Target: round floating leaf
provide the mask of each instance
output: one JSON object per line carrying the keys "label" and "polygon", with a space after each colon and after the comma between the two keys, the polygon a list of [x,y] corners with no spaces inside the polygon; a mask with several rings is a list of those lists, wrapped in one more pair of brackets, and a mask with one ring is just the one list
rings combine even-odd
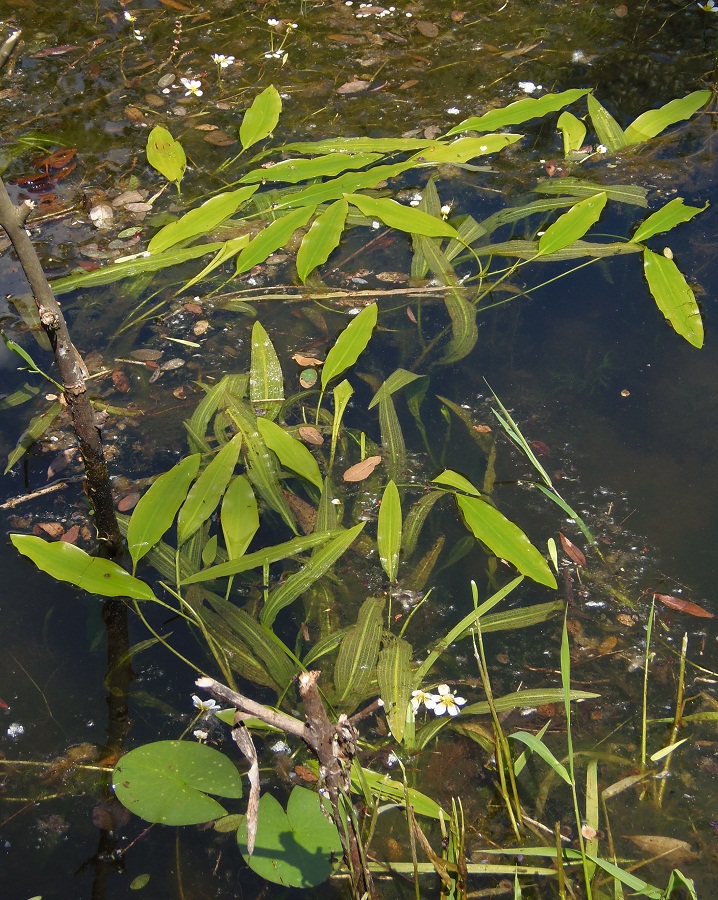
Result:
{"label": "round floating leaf", "polygon": [[143,746],[131,751],[121,758],[114,769],[112,781],[116,796],[127,809],[149,822],[171,825],[187,825],[204,823],[225,816],[227,811],[207,794],[237,799],[242,797],[241,777],[228,757],[208,746],[182,741],[160,741]]}
{"label": "round floating leaf", "polygon": [[238,845],[245,860],[254,871],[268,881],[290,887],[312,887],[323,883],[332,872],[335,858],[341,853],[341,844],[336,827],[326,818],[321,809],[318,794],[296,785],[289,797],[286,813],[275,798],[268,794],[263,795],[259,804],[257,832],[253,853],[248,853],[246,819],[240,826],[237,833]]}

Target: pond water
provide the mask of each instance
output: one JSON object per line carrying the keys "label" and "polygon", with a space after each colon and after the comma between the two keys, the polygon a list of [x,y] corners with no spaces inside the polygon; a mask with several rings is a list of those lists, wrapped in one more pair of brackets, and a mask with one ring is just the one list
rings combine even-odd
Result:
{"label": "pond water", "polygon": [[[238,154],[237,129],[243,112],[259,91],[274,83],[284,100],[274,144],[342,136],[392,137],[443,133],[461,120],[528,95],[590,87],[624,127],[645,110],[713,83],[718,16],[682,2],[412,2],[394,8],[337,2],[191,3],[187,0],[80,3],[59,11],[46,0],[21,0],[0,11],[0,38],[19,26],[23,39],[0,80],[0,163],[12,197],[37,199],[29,228],[50,278],[141,251],[156,228],[245,170],[219,168]],[[669,235],[672,253],[698,296],[707,332],[699,351],[672,332],[651,299],[635,255],[601,260],[559,279],[568,266],[554,263],[522,271],[480,308],[478,342],[470,355],[451,365],[419,365],[432,376],[422,411],[430,454],[403,400],[397,404],[410,462],[403,482],[429,480],[445,465],[481,484],[488,466],[475,434],[436,397],[448,398],[474,424],[496,426],[488,384],[507,407],[565,497],[600,540],[585,571],[559,577],[559,596],[569,600],[573,687],[602,695],[574,709],[574,747],[598,755],[601,789],[638,771],[646,623],[653,593],[678,596],[718,615],[714,594],[718,480],[718,361],[712,288],[716,278],[714,115],[708,111],[629,154],[591,158],[570,173],[590,180],[645,187],[651,211],[676,196],[707,210]],[[158,897],[281,896],[245,867],[231,833],[146,826],[137,818],[102,829],[115,814],[106,771],[118,749],[179,736],[193,721],[193,672],[156,645],[134,655],[127,713],[117,668],[107,681],[106,627],[99,601],[36,571],[6,540],[0,547],[4,580],[0,664],[0,881],[7,897],[134,897],[133,879],[149,873],[145,896]],[[151,279],[144,276],[62,295],[74,340],[96,370],[109,368],[96,393],[112,408],[104,432],[118,502],[146,489],[150,476],[168,469],[188,451],[184,425],[202,396],[196,382],[248,370],[253,317],[203,293],[173,296],[197,265]],[[395,231],[375,240],[357,227],[323,270],[326,286],[296,292],[290,250],[217,292],[250,302],[282,360],[289,395],[300,390],[292,353],[324,356],[364,296],[380,303],[380,326],[352,382],[354,426],[379,443],[377,420],[363,411],[384,377],[417,361],[415,313],[429,337],[447,324],[442,305],[409,290],[411,243]],[[718,795],[718,745],[710,716],[685,724],[665,778],[615,796],[600,817],[601,851],[655,885],[665,885],[672,866],[694,879],[701,898],[718,890],[715,808]],[[512,842],[508,825],[491,789],[496,773],[481,742],[448,730],[407,768],[413,785],[446,805],[460,795],[467,821],[467,852],[474,863],[487,861],[484,850]],[[506,206],[527,203],[549,160],[562,160],[560,138],[551,118],[517,128],[527,137],[476,171],[442,168],[436,181],[441,199],[480,221]],[[685,688],[689,713],[716,713],[718,652],[714,621],[661,607],[655,624],[648,717],[674,717],[681,639],[688,634]],[[470,554],[445,565],[466,533],[447,507],[422,536],[426,551],[442,535],[447,542],[433,578],[434,595],[414,616],[412,636],[418,646],[437,639],[470,610],[472,578],[485,599],[491,589],[484,555]],[[559,686],[560,618],[526,630],[485,636],[493,694]],[[560,530],[586,550],[581,531],[520,481],[534,478],[525,459],[503,438],[497,442],[495,502],[542,548]],[[74,442],[67,429],[52,430],[1,480],[0,501],[11,501],[80,469],[61,453]],[[31,325],[26,285],[13,252],[0,242],[0,325],[49,371],[52,359]],[[82,487],[76,484],[2,509],[5,533],[88,522]],[[179,200],[171,188],[142,208],[164,184],[143,157],[148,129],[159,122],[180,138],[190,161]],[[525,810],[548,827],[572,821],[570,801],[536,764],[522,788]],[[345,605],[338,624],[352,624],[363,598],[386,588],[377,567],[355,562],[345,584],[328,586]],[[470,641],[443,657],[439,673],[473,703],[484,698]],[[511,712],[504,729],[536,731],[552,718],[551,745],[559,759],[565,754],[565,721],[559,704],[546,705],[528,715]],[[0,457],[10,454],[31,417],[45,410],[44,389],[26,404],[0,409]],[[374,851],[379,859],[410,861],[405,819],[392,812],[380,818]],[[263,784],[285,798],[295,760],[263,747]],[[200,644],[162,611],[149,612],[152,627],[172,632],[175,649],[206,667]],[[125,190],[146,190],[138,210],[116,207],[110,229],[98,231],[89,212]],[[623,207],[600,220],[601,235],[625,235],[646,211]],[[381,485],[359,486],[350,496],[354,514],[375,520]],[[1,394],[9,396],[30,379],[3,350]],[[33,160],[63,146],[78,152],[44,181]],[[629,838],[648,834],[688,842],[667,857]],[[403,200],[426,187],[427,172],[414,169],[399,180]],[[532,583],[522,585],[517,603],[547,602],[558,595]],[[148,369],[132,352],[160,349],[172,366]],[[667,744],[669,725],[649,726],[649,755]],[[387,753],[367,749],[365,764],[388,772]],[[131,616],[129,644],[143,642],[149,632]],[[379,883],[386,897],[413,891],[413,884]],[[554,887],[525,883],[526,896],[557,896]],[[201,81],[202,96],[187,95],[178,78]],[[496,887],[497,879],[473,878],[469,890]],[[390,747],[385,736],[369,728],[366,742]],[[225,69],[214,64],[212,53],[235,57]],[[316,888],[317,896],[342,892],[341,884]],[[439,894],[428,878],[421,892]]]}

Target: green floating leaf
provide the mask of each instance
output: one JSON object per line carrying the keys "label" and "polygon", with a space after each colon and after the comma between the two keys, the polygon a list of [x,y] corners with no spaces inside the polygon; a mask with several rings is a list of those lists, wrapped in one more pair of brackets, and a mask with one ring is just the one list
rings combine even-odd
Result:
{"label": "green floating leaf", "polygon": [[388,801],[404,807],[408,799],[415,814],[425,816],[430,818],[448,820],[449,818],[436,801],[415,789],[405,787],[404,783],[392,779],[387,776],[362,767],[354,759],[351,772],[351,780],[352,790],[359,794],[363,794],[365,784],[372,794],[382,800]]}
{"label": "green floating leaf", "polygon": [[176,141],[168,130],[161,126],[155,126],[149,134],[146,147],[146,153],[149,164],[169,181],[175,183],[179,190],[179,185],[183,177],[187,164],[185,152],[180,143]]}
{"label": "green floating leaf", "polygon": [[185,500],[190,486],[198,472],[201,458],[198,453],[184,459],[170,470],[158,477],[139,501],[132,513],[127,530],[127,542],[134,569],[142,557],[157,543],[171,526],[180,507]]}
{"label": "green floating leaf", "polygon": [[603,192],[578,202],[565,213],[544,232],[539,241],[539,255],[543,256],[563,250],[582,238],[591,227],[598,221],[607,201],[607,194]]}
{"label": "green floating leaf", "polygon": [[339,336],[327,355],[322,371],[321,383],[323,391],[332,379],[342,374],[355,363],[368,344],[377,321],[378,315],[378,307],[376,303],[371,303],[362,310]]}
{"label": "green floating leaf", "polygon": [[411,666],[412,648],[411,644],[401,638],[394,638],[379,653],[377,668],[377,678],[381,697],[384,703],[384,709],[389,727],[394,738],[398,743],[403,740],[406,727],[407,715],[410,704],[414,678]]}
{"label": "green floating leaf", "polygon": [[353,154],[336,152],[310,159],[286,159],[267,167],[254,170],[248,173],[238,181],[243,184],[258,184],[268,182],[278,182],[295,183],[319,177],[334,177],[345,171],[364,168],[382,157],[382,153],[357,153]]}
{"label": "green floating leaf", "polygon": [[605,145],[609,151],[614,152],[625,146],[629,143],[622,129],[616,121],[592,94],[587,97],[588,109],[592,123],[601,144]]}
{"label": "green floating leaf", "polygon": [[458,240],[459,236],[455,229],[447,222],[442,219],[430,215],[418,209],[404,205],[392,199],[377,199],[358,194],[345,194],[345,199],[360,210],[364,215],[370,218],[378,219],[388,226],[405,232],[436,237],[450,237]]}
{"label": "green floating leaf", "polygon": [[144,873],[137,876],[131,881],[130,886],[130,890],[141,890],[149,883],[150,879],[150,873]]}
{"label": "green floating leaf", "polygon": [[246,818],[238,830],[237,839],[240,851],[249,867],[267,881],[287,887],[310,888],[323,883],[331,874],[335,866],[335,859],[341,855],[342,849],[337,828],[323,812],[318,794],[296,785],[289,798],[286,812],[271,794],[263,793],[259,803],[256,837],[252,854],[248,850]]}
{"label": "green floating leaf", "polygon": [[390,479],[385,488],[379,509],[377,529],[377,543],[380,561],[383,569],[392,584],[397,578],[402,537],[402,513],[399,493],[394,481]]}
{"label": "green floating leaf", "polygon": [[229,483],[238,459],[242,443],[242,435],[238,434],[221,449],[210,462],[190,489],[186,499],[179,512],[177,524],[177,540],[180,545],[187,541],[213,513]]}
{"label": "green floating leaf", "polygon": [[91,556],[80,548],[62,541],[48,542],[39,537],[29,535],[11,534],[10,539],[19,552],[33,561],[38,568],[58,580],[68,582],[90,593],[108,597],[128,597],[139,600],[157,600],[149,585],[132,576],[128,572],[112,561]]}
{"label": "green floating leaf", "polygon": [[229,192],[221,193],[211,198],[197,208],[191,210],[176,221],[165,226],[156,233],[148,244],[148,251],[152,253],[160,253],[183,241],[205,234],[211,231],[227,218],[235,213],[240,206],[248,200],[257,189],[256,185]]}
{"label": "green floating leaf", "polygon": [[423,165],[462,164],[473,158],[497,152],[521,139],[522,135],[503,133],[501,134],[488,134],[478,138],[468,137],[459,139],[453,142],[442,142],[437,145],[423,149],[413,156],[412,160]]}
{"label": "green floating leaf", "polygon": [[407,161],[390,165],[376,166],[367,171],[361,172],[347,172],[333,179],[312,185],[298,192],[288,192],[285,199],[278,199],[276,208],[281,209],[308,206],[315,208],[320,204],[342,198],[345,194],[373,188],[383,182],[417,166],[415,162]]}
{"label": "green floating leaf", "polygon": [[112,785],[116,796],[128,810],[148,822],[179,826],[205,823],[226,815],[226,810],[208,794],[234,799],[242,798],[242,780],[234,764],[227,756],[212,748],[199,743],[171,740],[152,743],[136,748],[123,756],[113,770]]}
{"label": "green floating leaf", "polygon": [[285,246],[296,230],[306,224],[314,213],[315,205],[306,205],[284,215],[263,229],[241,252],[237,260],[235,274],[239,275],[249,270],[258,264],[265,261],[269,255],[278,249]]}
{"label": "green floating leaf", "polygon": [[625,135],[627,142],[632,144],[645,141],[656,136],[671,125],[689,118],[709,101],[712,95],[711,90],[701,90],[693,92],[685,97],[673,100],[658,109],[646,111],[631,123],[626,130]]}
{"label": "green floating leaf", "polygon": [[297,256],[296,265],[299,276],[303,283],[311,272],[326,261],[339,244],[345,225],[348,208],[347,200],[339,199],[330,205],[324,213],[316,218],[302,240]]}
{"label": "green floating leaf", "polygon": [[[648,203],[647,198],[648,193],[647,189],[636,185],[606,185],[572,177],[540,180],[533,190],[538,193],[553,195],[569,195],[573,198],[571,201],[603,192],[607,195],[608,199],[613,201],[647,208]],[[501,212],[496,215],[510,214],[511,210]]]}
{"label": "green floating leaf", "polygon": [[[185,291],[204,279],[213,271],[236,255],[247,246],[250,240],[249,233],[229,240],[225,242],[212,260],[196,275],[187,282],[183,286],[178,293]],[[229,308],[227,305],[221,308]],[[234,301],[228,301],[229,304]]]}
{"label": "green floating leaf", "polygon": [[277,456],[281,464],[316,486],[321,491],[323,487],[323,480],[317,462],[305,445],[291,436],[280,426],[270,420],[259,417],[257,421],[257,427],[266,444]]}
{"label": "green floating leaf", "polygon": [[383,631],[383,612],[385,604],[384,598],[368,598],[362,605],[359,611],[356,624],[348,631],[341,643],[334,670],[334,681],[336,692],[335,703],[351,705],[353,698],[361,699],[376,676],[376,667]]}
{"label": "green floating leaf", "polygon": [[256,321],[253,326],[252,333],[251,363],[250,372],[250,399],[254,407],[261,411],[271,419],[275,418],[279,411],[280,405],[284,398],[283,376],[280,362],[273,344],[268,334],[260,322]]}
{"label": "green floating leaf", "polygon": [[278,122],[282,107],[282,101],[275,87],[270,85],[256,97],[249,108],[245,113],[239,131],[239,137],[244,151],[259,141],[269,136],[274,130]]}
{"label": "green floating leaf", "polygon": [[632,242],[642,242],[657,234],[667,232],[679,224],[688,221],[709,207],[708,201],[701,207],[684,206],[683,198],[677,197],[652,214],[641,224],[632,237]]}
{"label": "green floating leaf", "polygon": [[475,249],[476,255],[497,255],[514,256],[539,262],[551,262],[571,260],[585,257],[594,258],[604,258],[641,252],[642,245],[631,242],[618,242],[602,243],[580,240],[575,241],[567,247],[554,252],[549,256],[545,254],[539,254],[539,243],[535,241],[519,240],[511,240],[504,243],[484,246]]}
{"label": "green floating leaf", "polygon": [[26,382],[18,389],[0,400],[0,410],[3,410],[16,407],[28,401],[37,395],[41,389],[39,386]]}
{"label": "green floating leaf", "polygon": [[7,474],[15,464],[27,451],[30,447],[46,433],[62,410],[62,404],[58,401],[53,401],[44,412],[32,417],[27,427],[18,440],[17,445],[9,455],[7,464],[3,474]]}
{"label": "green floating leaf", "polygon": [[584,123],[570,112],[564,111],[559,117],[557,124],[558,129],[562,132],[564,156],[569,156],[570,153],[577,151],[582,147],[586,133],[586,127]]}
{"label": "green floating leaf", "polygon": [[223,496],[220,519],[227,553],[230,561],[237,559],[243,556],[259,528],[259,515],[257,501],[251,485],[245,475],[234,477]]}
{"label": "green floating leaf", "polygon": [[525,98],[514,102],[505,107],[492,110],[479,117],[473,117],[463,121],[448,131],[447,136],[467,131],[489,132],[506,126],[518,124],[534,119],[559,110],[586,95],[591,93],[587,90],[573,89],[558,93],[548,93],[539,98]]}
{"label": "green floating leaf", "polygon": [[291,143],[280,148],[284,152],[297,152],[309,155],[322,154],[331,152],[350,153],[376,152],[382,154],[419,150],[423,148],[436,145],[441,142],[436,140],[415,138],[378,138],[356,137],[345,138],[340,137],[311,142]]}
{"label": "green floating leaf", "polygon": [[644,272],[652,295],[658,307],[676,332],[694,346],[701,349],[704,339],[703,324],[699,308],[693,292],[682,274],[673,261],[646,248],[644,252]]}

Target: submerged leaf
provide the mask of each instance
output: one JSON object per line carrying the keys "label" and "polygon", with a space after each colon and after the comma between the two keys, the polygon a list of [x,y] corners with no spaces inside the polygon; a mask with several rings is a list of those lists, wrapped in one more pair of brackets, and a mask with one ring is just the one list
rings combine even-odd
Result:
{"label": "submerged leaf", "polygon": [[334,681],[336,692],[336,702],[341,704],[354,697],[360,699],[365,694],[376,675],[376,667],[383,630],[383,611],[386,601],[382,598],[368,598],[362,605],[359,611],[356,624],[348,631],[341,643],[334,670]]}
{"label": "submerged leaf", "polygon": [[252,343],[251,354],[250,379],[250,399],[255,408],[264,413],[268,418],[273,419],[278,415],[281,402],[284,398],[283,375],[279,359],[271,339],[260,322],[256,321],[253,325],[251,339]]}
{"label": "submerged leaf", "polygon": [[379,509],[377,529],[377,543],[380,561],[383,569],[390,581],[394,583],[397,578],[402,537],[402,513],[399,493],[394,481],[390,479],[385,488]]}
{"label": "submerged leaf", "polygon": [[259,528],[259,512],[256,498],[250,482],[243,474],[235,477],[230,483],[223,497],[220,518],[226,548],[229,560],[239,559],[246,551]]}
{"label": "submerged leaf", "polygon": [[161,126],[154,126],[147,139],[146,150],[147,159],[151,166],[155,169],[169,181],[174,183],[178,186],[183,177],[186,167],[186,155],[180,143],[176,141],[168,130]]}

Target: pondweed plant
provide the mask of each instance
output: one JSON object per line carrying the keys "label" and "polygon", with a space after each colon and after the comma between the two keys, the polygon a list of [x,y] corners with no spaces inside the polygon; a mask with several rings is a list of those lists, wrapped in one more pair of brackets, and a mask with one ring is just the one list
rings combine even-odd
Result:
{"label": "pondweed plant", "polygon": [[[416,879],[428,870],[439,875],[445,897],[466,897],[468,876],[479,873],[557,877],[553,868],[466,863],[462,808],[443,809],[429,796],[358,763],[359,723],[371,714],[384,716],[395,754],[420,754],[446,728],[458,728],[495,754],[500,792],[517,838],[525,829],[519,780],[529,752],[541,757],[570,788],[577,828],[582,824],[570,724],[571,702],[598,696],[571,689],[566,631],[561,655],[562,689],[529,689],[495,698],[480,640],[486,632],[532,626],[565,609],[559,598],[503,612],[494,609],[527,579],[552,592],[557,580],[544,555],[519,526],[500,511],[492,498],[496,447],[493,436],[477,436],[485,470],[479,484],[435,459],[407,480],[407,450],[393,398],[403,391],[422,434],[421,403],[430,378],[415,371],[423,361],[454,362],[466,356],[477,342],[476,316],[499,286],[527,264],[641,252],[650,292],[675,331],[698,348],[704,339],[696,298],[672,260],[649,249],[644,242],[701,212],[676,198],[641,222],[629,241],[605,243],[583,240],[609,201],[646,207],[646,191],[631,185],[603,186],[576,179],[543,182],[538,190],[549,198],[496,213],[482,223],[462,214],[447,219],[432,179],[417,209],[376,194],[386,182],[412,170],[443,165],[470,167],[470,161],[519,141],[521,136],[493,131],[557,112],[587,95],[592,125],[611,151],[649,139],[704,106],[710,93],[702,90],[642,116],[623,133],[587,91],[570,91],[518,102],[461,123],[439,140],[341,139],[286,145],[284,161],[254,169],[153,235],[146,252],[95,272],[56,280],[57,293],[150,273],[208,255],[214,256],[183,288],[195,287],[231,260],[241,276],[301,232],[296,266],[303,284],[326,263],[347,227],[371,227],[375,221],[413,236],[413,275],[432,274],[442,285],[452,336],[420,334],[420,351],[412,366],[386,373],[365,411],[351,404],[360,360],[380,320],[378,303],[365,304],[325,355],[318,390],[286,398],[281,359],[261,322],[253,325],[249,370],[202,387],[206,394],[186,425],[190,454],[155,480],[124,524],[132,572],[65,542],[49,543],[32,535],[12,534],[13,545],[46,573],[102,597],[126,597],[158,643],[179,655],[169,635],[153,626],[145,606],[156,603],[186,623],[207,650],[207,659],[188,662],[204,687],[235,708],[220,714],[249,765],[250,799],[246,816],[231,815],[214,797],[240,799],[243,784],[231,759],[212,747],[186,740],[157,742],[128,752],[115,768],[113,783],[118,799],[146,821],[178,825],[212,821],[221,830],[233,830],[248,864],[267,880],[294,886],[318,885],[333,872],[337,853],[343,853],[356,896],[370,892],[372,866],[350,796],[359,794],[376,816],[379,803],[405,807],[414,855],[406,870]],[[441,639],[429,644],[411,629],[418,608],[396,615],[403,591],[430,605],[435,599],[423,593],[443,551],[443,535],[422,551],[425,525],[438,503],[448,502],[467,532],[468,546],[486,570],[486,600],[473,585],[473,606]],[[321,798],[304,788],[294,788],[285,811],[268,793],[259,799],[258,765],[249,731],[273,727],[304,740],[317,756]],[[592,896],[598,871],[648,897],[666,897],[683,876],[675,875],[665,893],[598,855],[597,841],[585,831],[577,850],[521,847],[523,857],[548,857],[558,864],[559,893],[564,893],[564,865],[580,864],[586,896]],[[563,700],[568,728],[568,769],[538,736],[523,732],[503,735],[499,712]],[[458,641],[472,639],[487,700],[466,703],[441,675],[441,656]],[[243,152],[269,137],[279,121],[282,100],[270,86],[248,108],[239,131]],[[148,160],[178,189],[185,173],[185,152],[168,131],[156,127],[148,139]],[[556,490],[506,409],[498,402],[497,419],[539,474],[539,490],[573,518],[591,542],[591,533]],[[569,208],[550,224],[542,223],[532,239],[489,243],[496,228]],[[597,831],[597,766],[588,763],[585,819]],[[444,852],[434,852],[416,817],[438,820],[446,836]],[[564,113],[562,127],[567,153],[575,153],[580,128]],[[276,697],[272,708],[238,693],[242,685],[260,687]],[[498,562],[514,567],[518,575],[501,586]],[[492,731],[467,726],[482,714],[491,716]],[[357,572],[366,573],[370,594],[357,596]],[[379,446],[367,436],[372,414],[378,419]],[[461,408],[444,397],[444,405],[472,428]],[[303,700],[306,724],[288,714]],[[379,509],[375,527],[367,527],[366,508]],[[490,268],[502,256],[517,260],[503,269]],[[322,699],[316,691],[317,669],[322,672]],[[301,615],[284,613],[301,601]],[[224,228],[232,235],[207,241]],[[418,862],[419,847],[431,862]]]}

